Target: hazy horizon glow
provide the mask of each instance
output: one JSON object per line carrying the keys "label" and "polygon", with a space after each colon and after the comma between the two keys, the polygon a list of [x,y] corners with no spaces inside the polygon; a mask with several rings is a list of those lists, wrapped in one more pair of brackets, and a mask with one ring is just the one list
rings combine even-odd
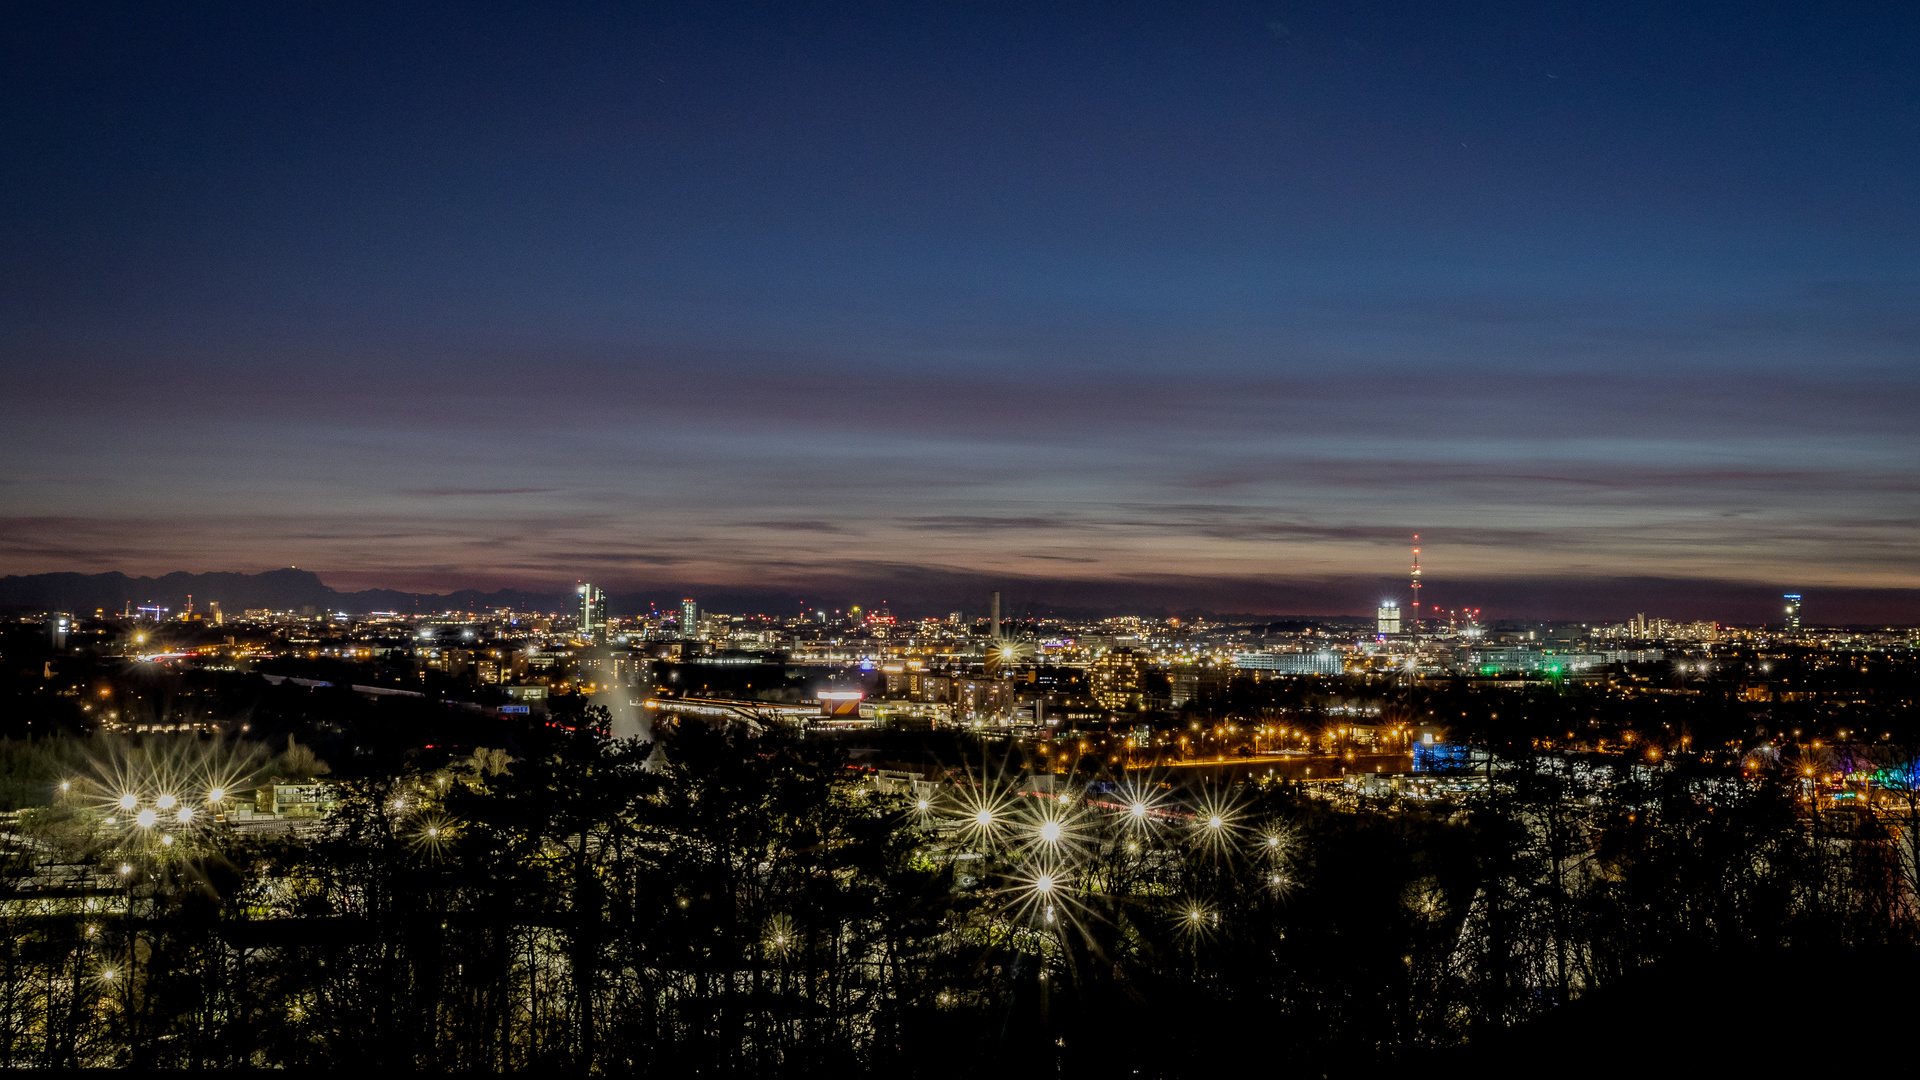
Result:
{"label": "hazy horizon glow", "polygon": [[588,9],[39,12],[8,47],[0,361],[10,398],[0,572],[315,569],[338,588],[549,587],[576,579],[799,591],[1009,581],[1251,600],[1278,612],[1345,595],[1359,612],[1402,578],[1410,534],[1422,533],[1450,605],[1591,581],[1565,615],[1625,618],[1639,595],[1598,585],[1658,579],[1677,609],[1737,590],[1846,591],[1876,613],[1909,603],[1920,485],[1920,14],[1910,11],[1487,7],[1471,14],[1385,3],[1321,8],[854,7],[825,12],[714,4],[627,14]]}

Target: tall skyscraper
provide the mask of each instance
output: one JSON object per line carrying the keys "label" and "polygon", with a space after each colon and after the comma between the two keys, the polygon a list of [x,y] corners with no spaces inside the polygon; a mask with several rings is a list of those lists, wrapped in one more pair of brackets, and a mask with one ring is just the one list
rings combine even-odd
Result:
{"label": "tall skyscraper", "polygon": [[1384,600],[1379,606],[1376,613],[1377,625],[1377,632],[1381,634],[1399,634],[1401,626],[1400,610],[1397,600]]}
{"label": "tall skyscraper", "polygon": [[1783,594],[1786,602],[1785,611],[1785,627],[1788,633],[1798,633],[1801,629],[1801,594]]}
{"label": "tall skyscraper", "polygon": [[681,621],[680,626],[682,638],[691,640],[698,637],[698,621],[699,609],[695,599],[683,599],[681,607]]}
{"label": "tall skyscraper", "polygon": [[606,613],[604,593],[591,583],[580,585],[577,591],[580,598],[579,628],[581,636],[596,643],[604,642],[606,635]]}

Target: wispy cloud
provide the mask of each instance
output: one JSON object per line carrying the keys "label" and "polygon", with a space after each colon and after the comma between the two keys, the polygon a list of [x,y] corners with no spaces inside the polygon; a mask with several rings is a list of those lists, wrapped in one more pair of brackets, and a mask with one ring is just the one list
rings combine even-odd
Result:
{"label": "wispy cloud", "polygon": [[821,520],[764,520],[741,522],[742,527],[788,532],[806,532],[834,534],[848,532],[847,528],[843,525]]}
{"label": "wispy cloud", "polygon": [[421,488],[402,489],[401,494],[420,497],[492,496],[507,495],[540,494],[553,492],[559,489],[546,487],[427,487]]}
{"label": "wispy cloud", "polygon": [[1043,517],[1004,517],[965,515],[932,515],[903,519],[907,526],[914,529],[964,532],[987,532],[1005,530],[1040,530],[1072,527],[1078,523]]}

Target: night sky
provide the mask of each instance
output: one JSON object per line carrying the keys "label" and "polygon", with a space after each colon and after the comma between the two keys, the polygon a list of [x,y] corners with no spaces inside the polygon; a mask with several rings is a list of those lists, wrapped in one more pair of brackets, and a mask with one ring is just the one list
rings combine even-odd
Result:
{"label": "night sky", "polygon": [[1916,621],[1920,432],[1920,4],[725,4],[664,5],[9,5],[0,51],[0,370],[8,408],[0,437],[0,572],[314,569],[336,588],[550,587],[583,577],[621,587],[785,590],[833,601],[938,600],[992,585],[1039,601],[1189,604],[1227,611],[1360,612],[1399,587],[1412,532],[1424,534],[1432,604],[1483,606],[1489,616],[1768,618],[1781,590],[1808,593],[1808,618]]}

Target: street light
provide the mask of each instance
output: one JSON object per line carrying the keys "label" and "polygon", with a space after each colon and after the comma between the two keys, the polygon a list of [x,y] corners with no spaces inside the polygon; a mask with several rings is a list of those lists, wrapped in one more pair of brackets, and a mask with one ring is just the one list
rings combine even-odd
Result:
{"label": "street light", "polygon": [[158,822],[157,813],[151,809],[142,809],[136,817],[136,824],[142,828],[151,828]]}
{"label": "street light", "polygon": [[137,796],[131,793],[124,793],[117,801],[118,808],[123,811],[132,811],[137,805],[138,801]]}

